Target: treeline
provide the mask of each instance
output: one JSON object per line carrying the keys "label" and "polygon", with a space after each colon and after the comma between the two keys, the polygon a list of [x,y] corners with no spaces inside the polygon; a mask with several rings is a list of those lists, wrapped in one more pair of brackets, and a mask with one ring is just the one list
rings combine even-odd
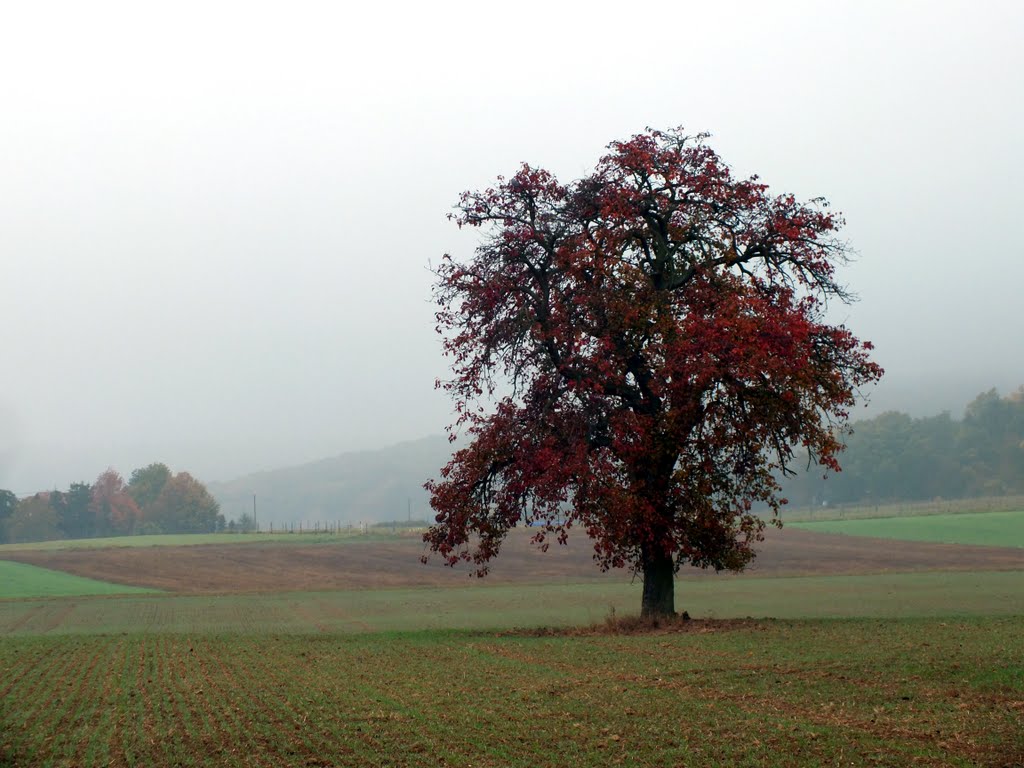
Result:
{"label": "treeline", "polygon": [[825,476],[814,468],[799,477],[787,480],[783,485],[791,506],[819,506],[823,504],[880,504],[889,502],[998,496],[1024,493],[1024,386],[1003,398],[994,389],[979,395],[966,408],[962,419],[954,419],[947,413],[925,418],[914,418],[900,412],[886,412],[872,419],[856,422],[846,441],[847,449],[839,456],[842,472]]}
{"label": "treeline", "polygon": [[147,534],[215,532],[226,528],[219,505],[202,483],[186,472],[172,473],[164,463],[154,463],[134,471],[128,482],[113,468],[101,473],[94,483],[72,483],[67,491],[44,491],[21,499],[8,491],[0,491],[0,543]]}

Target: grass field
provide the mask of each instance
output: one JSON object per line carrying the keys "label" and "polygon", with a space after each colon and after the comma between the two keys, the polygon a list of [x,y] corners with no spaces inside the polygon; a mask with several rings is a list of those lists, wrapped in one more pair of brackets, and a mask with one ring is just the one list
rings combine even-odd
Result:
{"label": "grass field", "polygon": [[637,635],[532,636],[463,632],[325,636],[176,634],[8,638],[0,646],[0,765],[23,766],[330,766],[779,766],[820,765],[1013,766],[1024,758],[1024,622],[1020,619],[774,622],[711,625],[690,622],[688,631]]}
{"label": "grass field", "polygon": [[[506,629],[525,627],[584,625],[602,621],[613,611],[620,616],[639,612],[640,583],[592,583],[560,585],[489,586],[481,584],[462,588],[362,590],[254,595],[164,595],[0,601],[0,635],[126,633],[338,633],[451,629]],[[723,578],[680,583],[676,607],[700,618],[773,617],[791,619],[846,617],[1024,616],[1024,571],[972,573],[952,572],[754,579]]]}
{"label": "grass field", "polygon": [[[1024,511],[1002,511],[985,513],[940,515],[787,523],[793,527],[813,531],[892,539],[1024,548]],[[1024,552],[1020,566],[1024,569]]]}
{"label": "grass field", "polygon": [[364,533],[354,529],[344,529],[336,533],[234,533],[146,535],[45,541],[0,545],[0,558],[7,552],[32,551],[48,551],[72,549],[96,549],[171,546],[217,545],[237,543],[245,544],[262,543],[289,543],[302,544],[341,543],[353,541],[371,542],[384,540],[398,536],[385,529],[371,529]]}
{"label": "grass field", "polygon": [[155,590],[104,582],[25,564],[0,560],[0,600],[11,598],[102,595],[142,593],[149,593]]}

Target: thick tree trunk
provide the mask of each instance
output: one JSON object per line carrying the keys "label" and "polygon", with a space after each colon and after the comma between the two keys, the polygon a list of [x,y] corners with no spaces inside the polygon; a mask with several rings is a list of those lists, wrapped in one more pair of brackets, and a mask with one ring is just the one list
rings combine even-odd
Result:
{"label": "thick tree trunk", "polygon": [[644,550],[643,555],[643,590],[641,615],[644,619],[675,616],[674,599],[674,559],[660,550],[656,551]]}

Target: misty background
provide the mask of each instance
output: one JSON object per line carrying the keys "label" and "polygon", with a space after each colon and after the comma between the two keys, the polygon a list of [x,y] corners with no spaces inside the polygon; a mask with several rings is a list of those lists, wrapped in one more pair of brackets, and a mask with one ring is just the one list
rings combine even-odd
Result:
{"label": "misty background", "polygon": [[[273,494],[248,475],[423,439],[432,463],[452,409],[433,384],[448,371],[434,330],[429,263],[473,249],[479,233],[461,232],[445,218],[462,190],[485,187],[526,161],[568,180],[588,173],[608,143],[652,126],[712,132],[711,144],[740,176],[758,173],[774,191],[825,197],[846,216],[845,234],[860,256],[841,273],[862,301],[831,310],[860,337],[873,341],[887,374],[857,418],[896,408],[917,417],[960,408],[992,386],[1006,394],[1024,383],[1021,298],[1024,249],[1014,230],[1024,208],[1024,51],[1024,7],[1016,3],[646,3],[641,10],[618,3],[368,4],[352,9],[324,3],[178,3],[171,6],[102,1],[21,3],[5,10],[0,38],[0,486],[21,495],[93,479],[109,465],[124,473],[160,461],[224,489],[239,476],[239,510],[253,493]],[[408,492],[395,487],[387,504],[406,512]]]}

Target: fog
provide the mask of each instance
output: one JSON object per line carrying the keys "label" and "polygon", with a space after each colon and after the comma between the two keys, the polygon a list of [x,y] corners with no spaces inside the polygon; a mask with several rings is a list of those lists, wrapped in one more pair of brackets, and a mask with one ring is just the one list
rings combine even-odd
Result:
{"label": "fog", "polygon": [[94,478],[110,464],[125,473],[156,460],[209,481],[441,432],[450,419],[450,405],[432,386],[447,370],[433,326],[429,265],[447,251],[465,255],[478,240],[446,219],[461,190],[483,187],[527,160],[568,180],[586,174],[609,142],[653,126],[712,132],[712,144],[739,175],[760,174],[774,191],[826,197],[847,217],[846,236],[860,256],[842,275],[862,300],[833,313],[876,347],[888,375],[872,395],[873,406],[919,413],[959,408],[980,390],[1024,385],[1020,292],[1024,281],[1024,248],[1015,230],[1024,209],[1024,52],[1024,6],[1013,2],[847,3],[514,3],[362,4],[357,11],[326,3],[113,3],[18,3],[7,9],[0,36],[0,484],[20,494]]}

